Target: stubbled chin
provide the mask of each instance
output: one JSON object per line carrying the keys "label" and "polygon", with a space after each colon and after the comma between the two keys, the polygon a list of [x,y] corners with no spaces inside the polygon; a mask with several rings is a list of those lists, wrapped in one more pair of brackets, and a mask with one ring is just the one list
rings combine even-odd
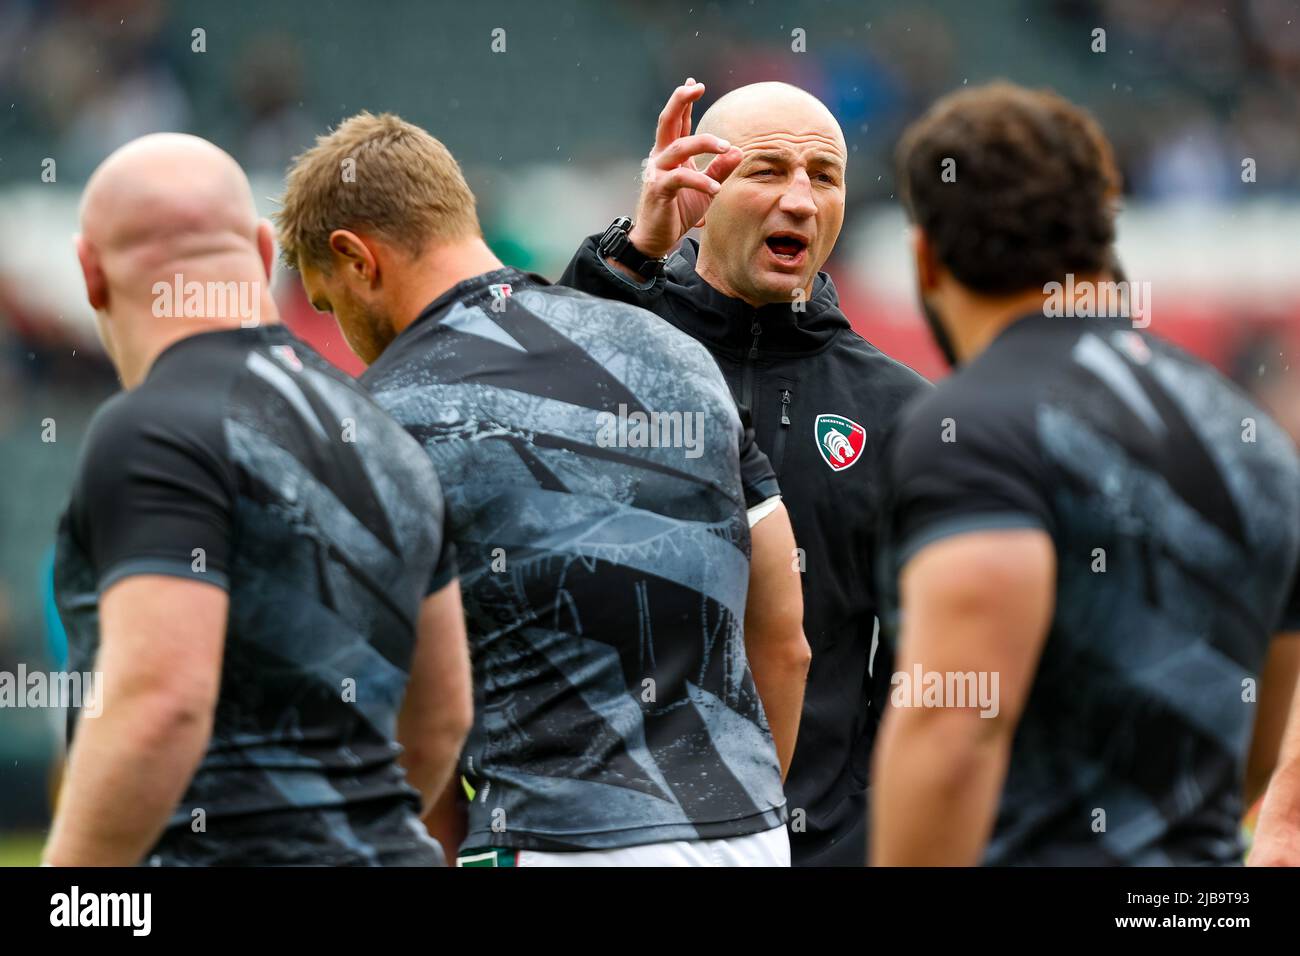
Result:
{"label": "stubbled chin", "polygon": [[806,284],[804,277],[796,275],[767,270],[759,275],[757,284],[768,300],[775,302],[792,302],[797,301],[796,290],[802,291]]}

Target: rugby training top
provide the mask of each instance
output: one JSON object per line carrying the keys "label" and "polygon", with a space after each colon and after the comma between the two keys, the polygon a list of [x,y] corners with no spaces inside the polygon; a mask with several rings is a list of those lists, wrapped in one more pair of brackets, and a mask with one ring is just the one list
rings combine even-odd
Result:
{"label": "rugby training top", "polygon": [[645,311],[554,286],[510,268],[467,279],[437,299],[395,341],[361,379],[378,401],[422,443],[438,470],[447,501],[448,528],[458,553],[474,670],[475,722],[461,764],[472,793],[468,846],[502,846],[557,850],[610,848],[670,840],[727,837],[780,827],[786,811],[775,750],[746,660],[742,631],[751,547],[745,508],[777,493],[771,468],[746,431],[717,366],[701,346]]}
{"label": "rugby training top", "polygon": [[812,651],[796,747],[785,785],[790,807],[789,833],[792,863],[797,866],[861,866],[866,858],[865,827],[870,756],[878,720],[879,680],[891,670],[875,639],[878,603],[872,570],[882,474],[879,455],[887,430],[906,403],[929,386],[921,376],[878,350],[851,328],[830,275],[819,272],[807,301],[752,306],[712,288],[696,271],[698,245],[688,237],[669,258],[663,276],[640,284],[605,263],[594,235],[583,242],[560,281],[583,291],[647,308],[701,343],[716,360],[738,404],[752,410],[757,443],[772,461],[801,555],[805,634]]}
{"label": "rugby training top", "polygon": [[880,563],[889,604],[881,635],[893,644],[898,628],[896,573],[914,553],[944,536],[985,529],[1038,528],[1052,537],[1058,565],[1054,616],[1016,739],[986,862],[991,864],[1164,865],[1241,862],[1239,830],[1245,758],[1257,709],[1254,686],[1287,596],[1300,542],[1300,464],[1290,439],[1251,401],[1207,365],[1116,320],[1033,316],[1008,326],[986,351],[910,409],[891,439],[890,515]]}
{"label": "rugby training top", "polygon": [[[236,814],[351,805],[385,796],[419,803],[396,761],[395,720],[406,686],[420,602],[455,576],[454,553],[442,536],[443,504],[435,473],[417,444],[358,387],[280,325],[194,335],[172,345],[158,357],[141,386],[113,397],[96,414],[86,438],[57,547],[56,589],[74,671],[91,671],[99,642],[98,595],[121,578],[137,574],[173,575],[211,583],[229,592],[229,614],[214,728],[207,752],[170,824],[189,835],[194,808],[205,811],[209,834],[193,833],[196,840],[217,838],[213,819]],[[356,838],[344,828],[331,838],[344,845]]]}

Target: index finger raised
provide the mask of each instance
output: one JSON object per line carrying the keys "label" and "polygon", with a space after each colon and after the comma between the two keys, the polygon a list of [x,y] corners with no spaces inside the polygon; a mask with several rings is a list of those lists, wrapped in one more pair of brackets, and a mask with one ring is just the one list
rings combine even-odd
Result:
{"label": "index finger raised", "polygon": [[657,126],[655,146],[656,152],[661,151],[673,142],[680,134],[683,119],[689,106],[702,96],[705,88],[702,82],[676,87],[659,116]]}

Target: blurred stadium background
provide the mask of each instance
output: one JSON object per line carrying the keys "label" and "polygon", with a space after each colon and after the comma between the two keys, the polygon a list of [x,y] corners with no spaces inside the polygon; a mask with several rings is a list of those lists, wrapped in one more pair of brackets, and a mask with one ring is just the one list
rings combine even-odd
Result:
{"label": "blurred stadium background", "polygon": [[[360,109],[396,111],[439,136],[460,159],[479,198],[487,239],[504,260],[555,279],[581,238],[634,207],[639,162],[651,145],[655,118],[669,90],[690,74],[710,86],[705,104],[734,86],[763,79],[786,79],[819,95],[841,120],[851,152],[845,231],[829,267],[859,333],[931,377],[943,372],[913,303],[902,216],[894,202],[891,151],[900,128],[943,91],[1000,77],[1054,89],[1093,109],[1116,144],[1127,184],[1119,252],[1130,279],[1152,283],[1152,329],[1212,361],[1267,404],[1300,437],[1300,383],[1289,372],[1300,330],[1300,5],[1292,0],[949,0],[832,2],[601,0],[478,3],[326,0],[212,4],[186,0],[0,0],[0,659],[0,672],[57,668],[60,636],[47,588],[50,549],[82,433],[93,408],[117,386],[94,334],[71,242],[83,179],[111,149],[156,129],[191,131],[223,145],[250,171],[264,214],[272,212],[287,162],[321,130]],[[49,782],[59,754],[60,714],[0,707],[0,865],[35,862],[49,815]],[[285,320],[350,371],[358,367],[328,318],[312,314],[291,275],[279,274],[276,289]],[[496,28],[505,29],[505,53],[490,49]],[[794,30],[805,30],[806,53],[792,50]],[[1105,29],[1106,52],[1094,52],[1096,28]],[[56,441],[42,440],[52,418]]]}

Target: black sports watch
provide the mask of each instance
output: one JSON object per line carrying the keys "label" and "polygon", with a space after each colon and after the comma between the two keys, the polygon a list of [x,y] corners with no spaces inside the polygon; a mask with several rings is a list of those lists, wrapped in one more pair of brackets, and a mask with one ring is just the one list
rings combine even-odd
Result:
{"label": "black sports watch", "polygon": [[602,257],[611,259],[629,268],[645,279],[652,280],[660,276],[664,271],[666,259],[649,257],[640,252],[630,241],[629,233],[633,223],[629,217],[622,216],[615,219],[602,235],[598,243],[598,251]]}

